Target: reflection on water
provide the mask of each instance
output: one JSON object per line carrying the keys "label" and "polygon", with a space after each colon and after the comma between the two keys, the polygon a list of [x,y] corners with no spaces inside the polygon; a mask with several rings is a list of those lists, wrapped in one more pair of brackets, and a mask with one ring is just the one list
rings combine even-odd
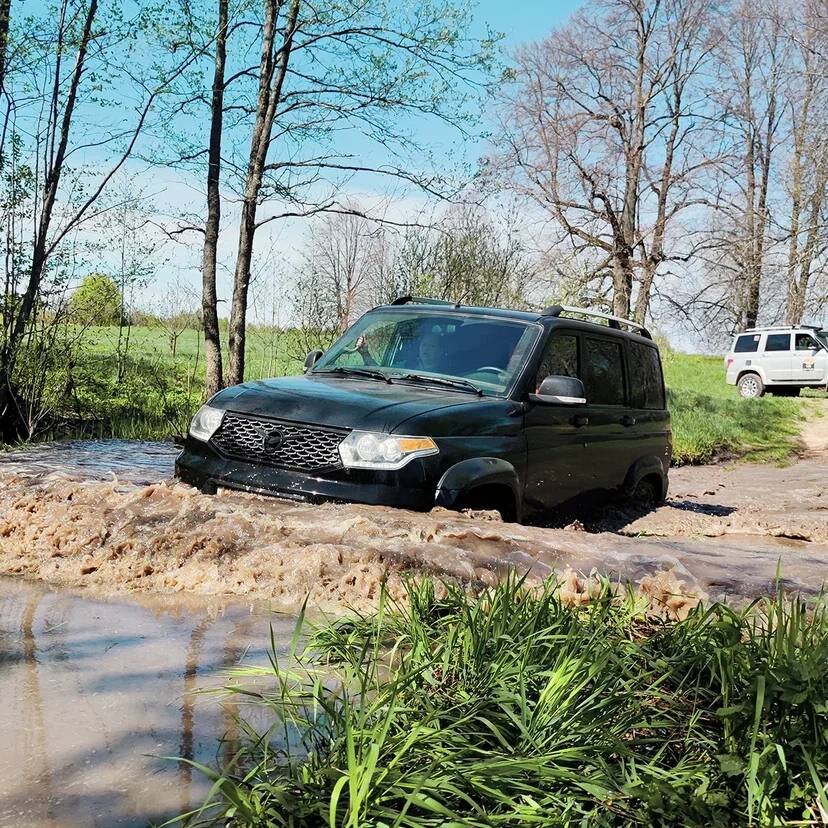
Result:
{"label": "reflection on water", "polygon": [[[223,684],[221,670],[239,664],[265,664],[271,621],[277,642],[289,643],[295,621],[288,617],[271,615],[261,606],[220,601],[148,598],[137,600],[93,600],[11,579],[0,579],[0,826],[143,825],[169,817],[201,802],[208,788],[203,778],[188,766],[160,758],[179,755],[209,764],[215,763],[217,739],[228,736],[227,749],[234,748],[234,710],[195,691]],[[254,718],[255,711],[244,711],[253,726],[267,726]]]}

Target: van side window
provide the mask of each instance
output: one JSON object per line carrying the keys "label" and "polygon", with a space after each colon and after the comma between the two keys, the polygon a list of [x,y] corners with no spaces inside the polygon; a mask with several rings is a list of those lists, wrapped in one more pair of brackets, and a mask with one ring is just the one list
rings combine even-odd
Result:
{"label": "van side window", "polygon": [[636,408],[654,410],[663,410],[665,406],[662,371],[658,352],[656,348],[630,341],[628,341],[630,369],[630,402],[632,407]]}
{"label": "van side window", "polygon": [[773,351],[790,351],[791,334],[785,334],[768,334],[766,339],[765,350],[766,352]]}
{"label": "van side window", "polygon": [[546,346],[538,371],[535,382],[535,390],[539,389],[540,384],[547,376],[555,375],[579,378],[578,361],[578,343],[577,336],[570,334],[553,334]]}
{"label": "van side window", "polygon": [[737,337],[734,348],[734,353],[739,353],[754,352],[758,351],[758,347],[760,336],[758,335],[749,334]]}
{"label": "van side window", "polygon": [[625,405],[623,355],[621,343],[603,339],[585,338],[584,343],[583,372],[582,379],[585,387],[587,403],[598,405]]}
{"label": "van side window", "polygon": [[808,350],[813,350],[817,348],[817,343],[810,334],[799,333],[795,335],[795,350],[799,351]]}

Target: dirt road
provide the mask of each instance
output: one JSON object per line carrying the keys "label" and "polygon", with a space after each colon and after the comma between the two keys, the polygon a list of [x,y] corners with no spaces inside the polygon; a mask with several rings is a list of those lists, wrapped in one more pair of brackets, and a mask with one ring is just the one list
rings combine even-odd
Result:
{"label": "dirt road", "polygon": [[308,595],[311,606],[334,611],[375,606],[383,581],[393,596],[401,594],[406,573],[426,571],[486,584],[513,567],[538,578],[558,573],[569,601],[584,601],[591,589],[590,572],[633,582],[659,612],[680,616],[700,598],[751,598],[773,590],[779,565],[784,584],[806,592],[817,592],[828,579],[828,418],[812,419],[804,436],[808,447],[802,459],[786,467],[741,463],[673,470],[669,502],[644,516],[607,509],[584,528],[579,524],[557,529],[520,526],[437,510],[425,515],[384,508],[342,505],[312,506],[229,492],[210,497],[169,480],[174,450],[171,446],[120,441],[39,447],[0,459],[0,573],[104,592],[147,591],[250,595],[292,610]]}

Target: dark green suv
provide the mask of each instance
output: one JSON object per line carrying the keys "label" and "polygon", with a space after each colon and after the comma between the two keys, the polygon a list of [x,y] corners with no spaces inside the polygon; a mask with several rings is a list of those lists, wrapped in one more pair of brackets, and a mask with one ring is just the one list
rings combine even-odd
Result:
{"label": "dark green suv", "polygon": [[506,520],[521,520],[582,498],[622,491],[658,501],[666,495],[671,452],[671,434],[659,353],[647,330],[631,321],[576,308],[555,305],[539,313],[474,307],[406,297],[368,312],[325,352],[309,353],[304,376],[248,382],[219,392],[196,414],[176,469],[180,478],[210,492],[221,486],[305,500],[338,500],[427,510],[435,506],[498,509]]}

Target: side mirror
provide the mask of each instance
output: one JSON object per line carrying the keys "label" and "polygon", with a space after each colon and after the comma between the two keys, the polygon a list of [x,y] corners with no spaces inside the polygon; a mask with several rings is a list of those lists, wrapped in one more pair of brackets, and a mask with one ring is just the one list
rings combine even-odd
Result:
{"label": "side mirror", "polygon": [[529,395],[529,399],[533,402],[549,404],[566,405],[581,405],[586,404],[586,396],[583,384],[580,379],[566,376],[552,375],[546,377],[542,382],[537,392]]}
{"label": "side mirror", "polygon": [[304,366],[303,373],[307,373],[315,364],[322,356],[324,352],[321,350],[313,350],[307,354],[304,362]]}

